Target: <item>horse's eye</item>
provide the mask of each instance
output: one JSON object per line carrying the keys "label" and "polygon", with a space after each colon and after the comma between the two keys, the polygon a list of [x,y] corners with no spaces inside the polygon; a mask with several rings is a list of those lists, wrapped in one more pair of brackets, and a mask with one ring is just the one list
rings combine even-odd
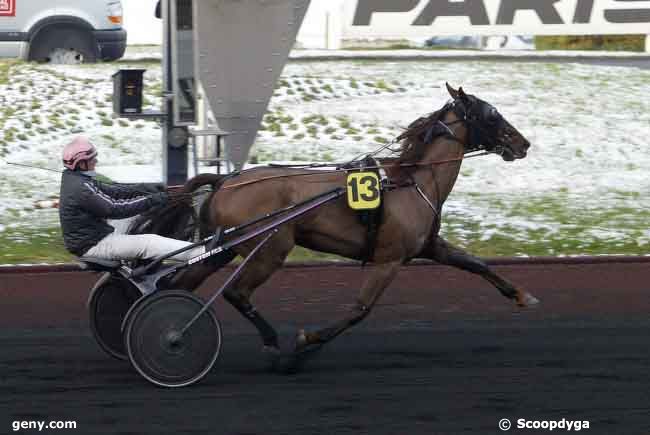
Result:
{"label": "horse's eye", "polygon": [[492,107],[488,109],[486,116],[486,121],[493,123],[497,121],[499,117],[499,113],[498,112],[495,108]]}

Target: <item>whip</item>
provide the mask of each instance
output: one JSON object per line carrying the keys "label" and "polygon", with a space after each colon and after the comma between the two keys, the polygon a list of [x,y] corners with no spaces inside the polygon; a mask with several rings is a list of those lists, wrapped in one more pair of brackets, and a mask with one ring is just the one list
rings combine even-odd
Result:
{"label": "whip", "polygon": [[[12,162],[5,162],[10,165],[23,167],[62,174],[65,171],[48,168],[40,167],[32,165],[25,164]],[[171,194],[170,201],[175,202],[179,201],[183,202],[187,202],[186,198],[192,198],[195,194],[194,192],[190,193],[180,192],[172,195]],[[136,192],[145,195],[150,195],[156,192],[143,191],[135,189],[132,190]],[[120,187],[120,183],[116,183],[104,181],[103,183],[110,185]],[[171,186],[172,188],[177,187],[183,187],[181,186]],[[198,195],[204,192],[200,192],[196,194]]]}

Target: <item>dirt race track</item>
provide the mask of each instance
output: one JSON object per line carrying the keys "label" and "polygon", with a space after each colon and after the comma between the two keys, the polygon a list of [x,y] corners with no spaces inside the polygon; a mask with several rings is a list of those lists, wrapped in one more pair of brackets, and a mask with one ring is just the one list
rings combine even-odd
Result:
{"label": "dirt race track", "polygon": [[[481,280],[439,266],[423,265],[405,269],[368,322],[338,339],[307,364],[302,373],[288,376],[270,373],[261,355],[259,341],[248,324],[220,301],[215,308],[223,322],[225,338],[222,356],[217,366],[200,384],[180,390],[164,390],[148,384],[126,363],[107,358],[92,340],[85,323],[82,290],[97,277],[73,271],[57,274],[0,272],[0,295],[3,299],[0,322],[0,433],[12,433],[12,421],[77,421],[77,430],[45,430],[40,433],[117,434],[167,433],[190,434],[500,434],[498,422],[508,417],[514,426],[508,433],[566,433],[566,429],[516,429],[518,419],[590,422],[581,432],[603,434],[650,434],[650,364],[647,278],[648,259],[582,262],[496,265],[497,269],[513,281],[523,284],[544,302],[534,311],[518,311]],[[298,326],[320,326],[331,318],[339,318],[354,294],[345,291],[360,279],[358,268],[299,267],[282,270],[255,301],[288,340]]]}

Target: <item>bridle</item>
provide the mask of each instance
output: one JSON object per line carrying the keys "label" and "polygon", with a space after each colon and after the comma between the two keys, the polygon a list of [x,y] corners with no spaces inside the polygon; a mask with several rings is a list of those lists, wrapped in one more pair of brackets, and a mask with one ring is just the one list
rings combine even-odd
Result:
{"label": "bridle", "polygon": [[[497,144],[488,146],[497,142],[497,137],[484,127],[486,123],[498,131],[504,120],[495,108],[483,102],[488,108],[488,117],[493,119],[488,120],[481,114],[472,113],[472,107],[467,107],[460,99],[454,99],[443,107],[444,112],[452,111],[458,119],[447,123],[441,120],[436,121],[445,131],[445,136],[460,143],[463,147],[463,156],[455,160],[463,160],[470,153],[480,152],[468,157],[476,157],[493,153],[502,156],[505,151],[505,146]],[[436,219],[440,219],[440,211],[428,197],[418,183],[411,177],[411,181],[417,192],[433,212],[432,232]],[[467,131],[467,140],[463,142],[457,136],[450,127],[461,123],[465,124]],[[432,172],[436,198],[435,203],[440,206],[440,189],[434,174],[433,175],[433,164],[429,166]],[[431,126],[425,135],[424,141],[429,144],[433,139],[433,126]]]}
{"label": "bridle", "polygon": [[[478,113],[474,111],[476,104],[467,107],[466,103],[458,99],[454,99],[443,107],[446,112],[451,111],[456,115],[457,119],[448,123],[442,121],[438,121],[447,130],[450,137],[460,142],[458,138],[449,127],[456,124],[463,123],[467,129],[467,140],[463,144],[464,150],[464,154],[468,154],[479,151],[496,154],[502,156],[505,151],[505,147],[498,143],[497,135],[493,131],[499,131],[503,123],[503,118],[495,108],[486,103],[481,101],[480,105],[484,112],[487,108],[487,113]],[[490,125],[486,128],[486,124]]]}

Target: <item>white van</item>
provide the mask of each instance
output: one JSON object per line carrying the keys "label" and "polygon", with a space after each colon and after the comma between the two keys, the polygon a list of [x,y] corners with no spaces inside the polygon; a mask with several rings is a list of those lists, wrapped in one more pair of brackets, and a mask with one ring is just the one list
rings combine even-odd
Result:
{"label": "white van", "polygon": [[122,27],[122,5],[120,0],[0,0],[0,57],[14,57],[41,62],[66,63],[94,62],[100,60],[115,60],[123,56],[126,46],[126,32]]}

